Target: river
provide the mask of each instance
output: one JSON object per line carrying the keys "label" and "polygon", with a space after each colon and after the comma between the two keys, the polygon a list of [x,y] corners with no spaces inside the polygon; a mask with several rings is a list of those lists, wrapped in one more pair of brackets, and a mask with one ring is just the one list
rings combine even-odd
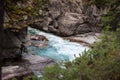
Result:
{"label": "river", "polygon": [[71,42],[67,40],[65,40],[61,37],[48,33],[43,32],[36,29],[30,28],[28,28],[28,29],[31,34],[35,33],[34,34],[42,35],[46,37],[49,41],[49,46],[44,48],[34,47],[36,46],[31,46],[29,47],[29,51],[33,53],[34,54],[40,55],[41,56],[45,56],[50,58],[58,62],[61,61],[72,61],[74,58],[79,56],[80,53],[81,55],[84,50],[88,50],[88,47],[81,45],[80,44],[75,42]]}

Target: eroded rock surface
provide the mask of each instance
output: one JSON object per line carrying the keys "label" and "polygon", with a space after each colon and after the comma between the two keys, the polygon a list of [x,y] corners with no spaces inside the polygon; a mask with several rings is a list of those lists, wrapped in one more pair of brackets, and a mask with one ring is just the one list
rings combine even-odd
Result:
{"label": "eroded rock surface", "polygon": [[16,58],[20,58],[23,52],[24,52],[23,48],[25,47],[27,42],[28,42],[27,37],[27,28],[18,29],[14,28],[7,28],[9,29],[4,29],[0,31],[1,35],[0,33],[0,53],[1,59],[5,59],[10,58],[8,59]]}
{"label": "eroded rock surface", "polygon": [[[46,57],[42,57],[37,55],[28,54],[24,54],[23,57],[23,61],[9,63],[11,64],[9,66],[6,66],[2,67],[2,80],[8,80],[14,77],[21,77],[21,76],[33,74],[35,72],[42,72],[44,68],[44,67],[53,65],[55,62],[53,60]],[[8,63],[6,64],[8,65]]]}
{"label": "eroded rock surface", "polygon": [[100,17],[101,15],[106,13],[106,10],[102,10],[98,9],[95,5],[85,5],[83,2],[83,0],[50,0],[50,3],[45,5],[45,8],[44,9],[39,11],[40,15],[40,19],[34,23],[29,26],[31,26],[38,29],[48,32],[51,32],[61,36],[70,36],[76,34],[86,33],[91,32],[99,32],[100,30],[100,29],[97,25],[100,21]]}
{"label": "eroded rock surface", "polygon": [[103,34],[99,33],[87,33],[85,34],[81,34],[68,37],[65,37],[63,38],[69,40],[73,42],[77,42],[83,45],[90,47],[90,45],[101,40],[98,38]]}

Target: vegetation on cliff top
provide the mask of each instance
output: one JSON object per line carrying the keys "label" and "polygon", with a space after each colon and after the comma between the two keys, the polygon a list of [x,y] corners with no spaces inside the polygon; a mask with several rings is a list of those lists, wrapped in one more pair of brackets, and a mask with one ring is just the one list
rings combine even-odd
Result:
{"label": "vegetation on cliff top", "polygon": [[5,9],[6,15],[8,15],[8,21],[7,21],[5,26],[6,28],[10,28],[12,27],[17,28],[26,27],[27,25],[32,23],[36,21],[38,18],[40,14],[40,9],[43,9],[45,5],[43,5],[49,2],[49,0],[6,0],[6,4]]}

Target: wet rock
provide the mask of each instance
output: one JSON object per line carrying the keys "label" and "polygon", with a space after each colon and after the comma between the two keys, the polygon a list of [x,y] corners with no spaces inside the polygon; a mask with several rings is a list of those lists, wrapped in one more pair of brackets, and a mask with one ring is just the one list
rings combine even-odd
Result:
{"label": "wet rock", "polygon": [[48,66],[50,66],[56,63],[53,61],[53,60],[46,57],[42,57],[37,55],[28,54],[24,54],[23,57],[23,61],[16,62],[12,62],[12,64],[10,61],[10,66],[3,66],[2,69],[2,80],[8,80],[15,77],[19,77],[27,75],[34,74],[34,72],[42,72],[45,67]]}
{"label": "wet rock", "polygon": [[37,35],[35,36],[31,36],[31,45],[34,46],[41,48],[47,47],[48,46],[48,42],[49,42],[47,38],[45,36],[41,35]]}
{"label": "wet rock", "polygon": [[35,36],[31,36],[31,40],[42,41],[48,41],[48,40],[45,36],[41,35],[37,35]]}

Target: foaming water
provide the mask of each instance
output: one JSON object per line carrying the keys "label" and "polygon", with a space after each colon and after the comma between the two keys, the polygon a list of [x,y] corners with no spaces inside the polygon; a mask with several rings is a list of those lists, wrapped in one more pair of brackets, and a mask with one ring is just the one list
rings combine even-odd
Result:
{"label": "foaming water", "polygon": [[88,50],[88,47],[83,46],[77,43],[68,41],[69,40],[65,40],[62,38],[49,33],[46,33],[38,30],[36,29],[30,28],[28,29],[30,33],[33,32],[31,33],[42,35],[46,37],[49,41],[49,46],[44,48],[40,48],[33,46],[29,47],[29,50],[33,53],[39,55],[48,57],[54,59],[56,61],[71,61],[76,58],[75,57],[75,56],[78,57],[80,53],[81,55],[84,50]]}

